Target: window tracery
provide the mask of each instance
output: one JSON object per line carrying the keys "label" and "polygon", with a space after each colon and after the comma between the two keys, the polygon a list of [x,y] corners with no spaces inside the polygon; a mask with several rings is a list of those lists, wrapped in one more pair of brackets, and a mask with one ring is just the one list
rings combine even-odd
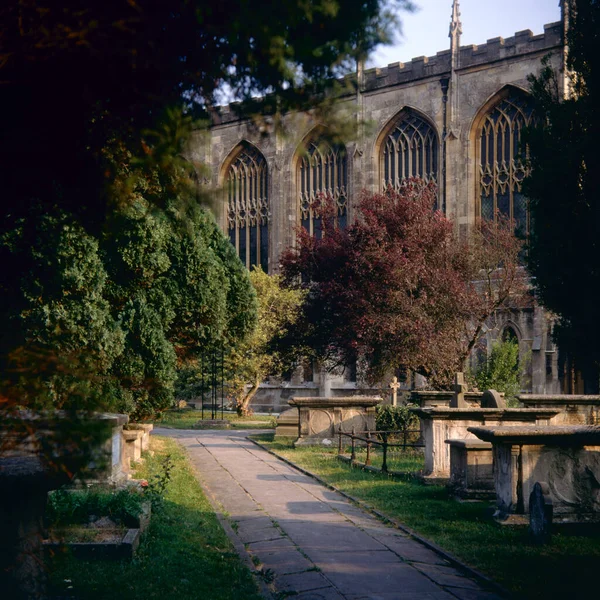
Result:
{"label": "window tracery", "polygon": [[302,227],[312,235],[320,237],[322,224],[318,213],[318,209],[321,196],[328,196],[334,199],[336,210],[336,222],[338,226],[345,227],[347,218],[347,194],[348,180],[347,155],[344,146],[332,146],[322,142],[313,141],[308,144],[306,152],[302,155],[298,164],[297,179],[297,187],[299,191],[299,207]]}
{"label": "window tracery", "polygon": [[430,123],[411,110],[403,110],[396,119],[388,133],[381,147],[380,154],[380,171],[382,179],[382,191],[390,186],[397,190],[401,187],[403,180],[410,177],[419,177],[428,182],[438,182],[438,154],[439,146],[436,132]]}
{"label": "window tracery", "polygon": [[268,272],[269,232],[270,210],[268,192],[268,168],[265,158],[257,149],[250,146],[244,146],[231,163],[227,170],[226,177],[226,186],[228,194],[228,212],[227,216],[229,237],[241,260],[249,270],[254,265],[260,265],[264,272]]}
{"label": "window tracery", "polygon": [[516,231],[524,235],[529,234],[529,219],[527,198],[521,193],[522,183],[528,172],[525,156],[521,144],[523,129],[530,125],[535,118],[532,103],[525,93],[514,89],[491,109],[485,117],[482,123],[479,144],[479,180],[481,217],[490,220],[495,219],[496,211],[516,221]]}

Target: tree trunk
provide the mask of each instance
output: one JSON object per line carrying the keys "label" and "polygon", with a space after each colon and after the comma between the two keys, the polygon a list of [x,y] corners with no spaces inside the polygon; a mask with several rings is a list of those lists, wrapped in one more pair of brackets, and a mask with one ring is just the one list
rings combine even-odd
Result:
{"label": "tree trunk", "polygon": [[240,402],[238,400],[236,409],[239,416],[245,416],[250,415],[252,411],[248,408],[251,401],[256,394],[259,388],[260,383],[260,379],[258,377],[248,392]]}

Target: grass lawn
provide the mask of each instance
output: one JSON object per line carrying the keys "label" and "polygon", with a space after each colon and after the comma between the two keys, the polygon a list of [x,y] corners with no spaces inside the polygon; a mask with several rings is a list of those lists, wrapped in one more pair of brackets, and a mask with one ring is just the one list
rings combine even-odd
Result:
{"label": "grass lawn", "polygon": [[[197,422],[202,419],[202,411],[190,408],[183,409],[173,409],[164,412],[160,420],[155,421],[156,427],[167,427],[179,429],[192,429]],[[232,429],[262,429],[275,428],[276,418],[272,416],[256,416],[240,417],[235,413],[229,412],[223,412],[223,418],[228,420]],[[211,415],[211,411],[205,409],[204,414],[205,419],[210,419]],[[219,411],[216,418],[221,419],[221,412]]]}
{"label": "grass lawn", "polygon": [[[424,456],[422,452],[410,450],[409,449],[403,452],[399,451],[388,452],[387,461],[388,470],[403,473],[415,473],[424,469]],[[374,447],[371,451],[370,456],[370,465],[381,469],[383,461],[382,451],[378,447]],[[365,463],[366,459],[366,450],[363,446],[355,450],[356,462]],[[346,456],[351,456],[351,448],[346,446],[343,450]]]}
{"label": "grass lawn", "polygon": [[485,573],[521,598],[578,598],[598,597],[598,569],[600,565],[600,534],[590,536],[557,534],[547,546],[535,546],[529,542],[527,530],[497,525],[491,518],[491,506],[486,503],[461,503],[450,499],[444,487],[424,485],[412,477],[401,480],[351,467],[336,458],[337,448],[309,447],[293,448],[290,442],[274,442],[272,433],[254,437],[269,448],[353,496],[366,502],[391,517],[405,524],[469,564]]}
{"label": "grass lawn", "polygon": [[174,440],[152,436],[153,457],[148,457],[135,476],[152,482],[155,476],[163,473],[166,457],[170,455],[173,466],[162,504],[153,515],[149,528],[144,534],[136,556],[132,561],[117,562],[109,561],[82,561],[69,557],[56,558],[52,566],[51,577],[54,596],[82,599],[105,599],[125,598],[129,599],[226,600],[261,600],[256,585],[250,572],[240,561],[195,478],[184,452]]}

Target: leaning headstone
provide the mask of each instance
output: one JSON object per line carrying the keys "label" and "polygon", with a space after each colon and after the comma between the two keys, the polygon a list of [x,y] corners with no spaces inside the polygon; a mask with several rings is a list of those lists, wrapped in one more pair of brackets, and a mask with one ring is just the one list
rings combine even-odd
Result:
{"label": "leaning headstone", "polygon": [[506,402],[500,393],[493,389],[489,389],[484,392],[481,401],[481,408],[495,408],[506,409]]}
{"label": "leaning headstone", "polygon": [[460,372],[455,375],[454,394],[450,402],[450,408],[470,408],[471,405],[465,400],[465,393],[468,392],[468,387],[464,379],[464,374]]}
{"label": "leaning headstone", "polygon": [[536,482],[530,495],[529,502],[529,512],[530,520],[529,529],[533,543],[542,544],[547,543],[551,537],[551,528],[553,516],[553,507],[548,484],[545,482]]}

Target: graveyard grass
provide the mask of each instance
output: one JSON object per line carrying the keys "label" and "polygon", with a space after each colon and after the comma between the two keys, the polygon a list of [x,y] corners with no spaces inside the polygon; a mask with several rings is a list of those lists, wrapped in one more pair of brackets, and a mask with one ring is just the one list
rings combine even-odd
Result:
{"label": "graveyard grass", "polygon": [[83,561],[68,557],[56,558],[51,570],[52,592],[59,597],[101,599],[107,598],[156,599],[175,598],[181,600],[202,598],[208,600],[261,600],[255,582],[249,570],[243,565],[220,525],[209,503],[202,492],[184,452],[174,440],[152,436],[153,456],[149,456],[134,476],[152,481],[162,471],[165,457],[170,456],[174,464],[161,507],[153,513],[149,528],[144,534],[136,555],[132,561]]}
{"label": "graveyard grass", "polygon": [[273,451],[311,472],[350,495],[365,502],[390,517],[406,525],[459,558],[467,564],[481,571],[521,598],[581,598],[597,593],[597,570],[600,563],[600,534],[598,530],[590,536],[561,534],[553,536],[551,544],[537,547],[529,542],[527,528],[516,529],[498,525],[492,519],[492,505],[487,503],[461,503],[450,499],[445,487],[424,485],[416,478],[394,478],[352,467],[336,458],[337,448],[309,447],[293,448],[291,441],[273,441],[273,433],[251,436]]}
{"label": "graveyard grass", "polygon": [[[154,422],[156,427],[165,427],[179,429],[193,429],[195,424],[202,419],[202,411],[190,408],[174,409],[165,411],[162,415],[160,419]],[[223,412],[223,418],[229,421],[231,429],[269,429],[275,427],[275,417],[262,415],[253,415],[241,417],[235,413],[229,412]],[[211,411],[205,408],[204,413],[204,419],[211,419]],[[222,417],[220,409],[217,415],[218,420]]]}

